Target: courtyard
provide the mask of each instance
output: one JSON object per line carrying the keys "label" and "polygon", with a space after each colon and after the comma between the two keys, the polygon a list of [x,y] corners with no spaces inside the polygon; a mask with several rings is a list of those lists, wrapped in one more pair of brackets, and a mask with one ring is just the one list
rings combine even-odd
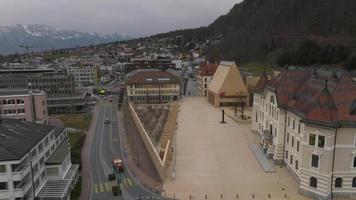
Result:
{"label": "courtyard", "polygon": [[260,199],[268,199],[269,194],[271,199],[290,199],[303,200],[308,198],[298,194],[298,189],[297,184],[285,167],[281,168],[279,166],[273,165],[275,173],[266,173],[261,166],[250,149],[248,144],[259,143],[254,134],[250,130],[250,124],[239,124],[227,117],[225,117],[226,124],[220,124],[221,118],[221,111],[208,104],[206,100],[202,97],[185,97],[182,103],[181,110],[178,115],[178,129],[176,134],[175,149],[175,158],[173,162],[174,177],[167,177],[163,187],[165,195],[179,199],[205,199],[206,194],[208,199],[236,199],[236,195],[241,199]]}

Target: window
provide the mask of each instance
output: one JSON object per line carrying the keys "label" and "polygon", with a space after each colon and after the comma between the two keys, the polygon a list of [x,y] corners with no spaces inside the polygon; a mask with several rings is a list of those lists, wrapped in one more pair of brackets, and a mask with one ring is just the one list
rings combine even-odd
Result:
{"label": "window", "polygon": [[311,166],[317,168],[319,167],[319,156],[317,155],[312,155],[312,157]]}
{"label": "window", "polygon": [[352,187],[355,188],[356,188],[356,177],[354,177],[352,181]]}
{"label": "window", "polygon": [[342,178],[339,177],[335,179],[335,188],[342,188]]}
{"label": "window", "polygon": [[293,119],[293,130],[295,130],[295,119]]}
{"label": "window", "polygon": [[290,164],[293,164],[293,155],[291,155],[290,158]]}
{"label": "window", "polygon": [[356,157],[354,157],[353,162],[353,167],[356,168]]}
{"label": "window", "polygon": [[0,190],[7,190],[8,188],[7,182],[0,182]]}
{"label": "window", "polygon": [[290,117],[288,115],[288,128],[290,125]]}
{"label": "window", "polygon": [[299,122],[298,127],[298,133],[300,133],[301,129],[301,124]]}
{"label": "window", "polygon": [[288,151],[286,151],[286,159],[288,159]]}
{"label": "window", "polygon": [[323,148],[324,148],[325,144],[325,136],[323,136],[319,135],[318,138],[318,147]]}
{"label": "window", "polygon": [[299,163],[296,159],[295,164],[295,169],[298,170],[299,168]]}
{"label": "window", "polygon": [[309,134],[309,145],[310,145],[314,146],[315,144],[316,135],[314,134]]}
{"label": "window", "polygon": [[291,146],[294,147],[294,137],[292,137],[292,142]]}
{"label": "window", "polygon": [[310,180],[310,187],[317,188],[317,179],[315,177],[311,177]]}
{"label": "window", "polygon": [[287,143],[289,143],[289,133],[287,133]]}
{"label": "window", "polygon": [[299,152],[299,147],[300,143],[301,142],[297,141],[297,145],[296,149],[297,147],[297,152]]}
{"label": "window", "polygon": [[6,165],[0,165],[0,173],[6,173]]}

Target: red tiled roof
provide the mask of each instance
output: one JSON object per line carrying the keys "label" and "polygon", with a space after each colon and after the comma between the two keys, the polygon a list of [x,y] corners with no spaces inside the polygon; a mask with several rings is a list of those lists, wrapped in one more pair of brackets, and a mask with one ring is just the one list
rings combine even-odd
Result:
{"label": "red tiled roof", "polygon": [[299,115],[304,121],[309,122],[333,125],[351,125],[356,126],[356,83],[348,74],[342,74],[324,73],[324,74],[316,72],[312,70],[305,70],[298,69],[285,71],[276,77],[267,82],[266,87],[275,91],[278,105]]}
{"label": "red tiled roof", "polygon": [[263,91],[266,86],[268,82],[268,77],[266,73],[265,74],[265,70],[261,75],[258,81],[253,90],[255,92],[263,92]]}
{"label": "red tiled roof", "polygon": [[132,75],[126,82],[128,84],[152,84],[150,83],[159,84],[179,84],[179,82],[180,82],[178,77],[168,72],[164,71],[141,71],[143,72],[138,72]]}
{"label": "red tiled roof", "polygon": [[218,67],[218,64],[212,63],[208,64],[205,64],[201,66],[200,67],[200,74],[198,75],[203,76],[213,76]]}

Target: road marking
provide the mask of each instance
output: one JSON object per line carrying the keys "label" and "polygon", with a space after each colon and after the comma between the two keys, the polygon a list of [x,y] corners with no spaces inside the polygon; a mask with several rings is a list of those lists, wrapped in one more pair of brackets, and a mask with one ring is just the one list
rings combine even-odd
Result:
{"label": "road marking", "polygon": [[100,192],[104,192],[104,188],[102,183],[99,184],[100,188]]}
{"label": "road marking", "polygon": [[96,183],[94,187],[94,192],[96,193],[100,192],[98,190],[98,185]]}
{"label": "road marking", "polygon": [[106,191],[109,192],[111,191],[111,189],[109,185],[109,182],[107,182],[105,183],[106,189]]}
{"label": "road marking", "polygon": [[128,182],[131,187],[135,186],[134,185],[131,179],[132,178],[128,178]]}

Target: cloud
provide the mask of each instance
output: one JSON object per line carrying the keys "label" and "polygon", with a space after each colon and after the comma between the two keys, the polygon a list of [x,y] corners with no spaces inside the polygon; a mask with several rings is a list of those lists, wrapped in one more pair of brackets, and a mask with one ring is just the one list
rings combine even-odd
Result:
{"label": "cloud", "polygon": [[94,31],[100,33],[112,33],[114,32],[125,33],[137,36],[143,36],[163,32],[184,28],[190,28],[208,25],[220,15],[227,13],[232,6],[241,0],[1,0],[0,7],[0,25],[13,25],[17,23],[32,24],[47,24],[58,28],[91,32]]}

